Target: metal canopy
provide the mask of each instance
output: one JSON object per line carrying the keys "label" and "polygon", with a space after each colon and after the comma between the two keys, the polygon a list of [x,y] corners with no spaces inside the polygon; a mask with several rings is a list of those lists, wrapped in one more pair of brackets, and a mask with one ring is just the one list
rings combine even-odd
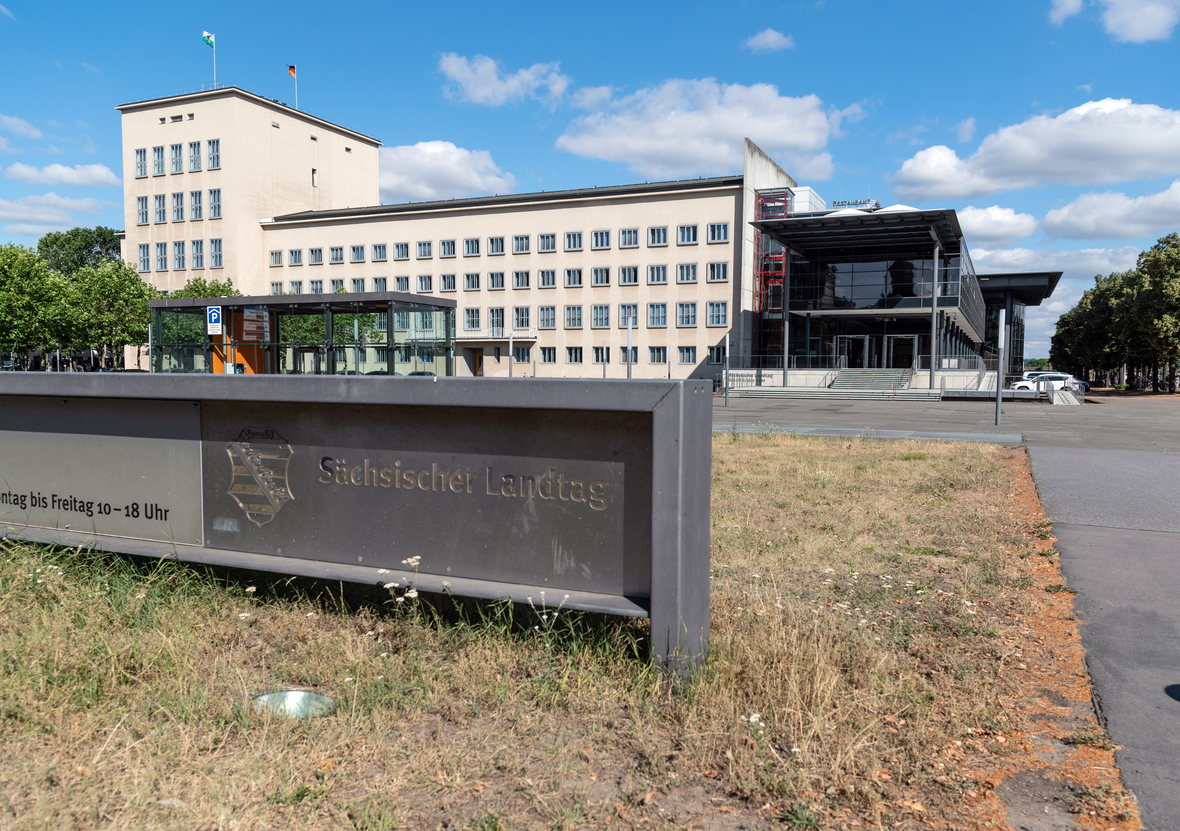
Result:
{"label": "metal canopy", "polygon": [[931,228],[937,233],[943,256],[957,256],[960,252],[962,233],[955,211],[950,209],[856,212],[841,211],[753,221],[752,225],[795,252],[807,257],[816,256],[850,258],[895,254],[901,249],[912,247],[915,253],[927,250],[934,243]]}
{"label": "metal canopy", "polygon": [[181,298],[171,297],[149,300],[149,308],[172,308],[216,306],[233,307],[266,305],[272,307],[304,307],[318,311],[324,306],[340,306],[352,304],[376,304],[393,303],[422,306],[430,306],[442,309],[455,309],[458,303],[452,299],[397,292],[341,293],[245,296],[198,298]]}
{"label": "metal canopy", "polygon": [[1055,289],[1063,272],[1022,272],[1020,273],[986,274],[977,275],[980,288],[985,295],[1005,291],[1011,291],[1014,297],[1027,306],[1036,306],[1049,297]]}

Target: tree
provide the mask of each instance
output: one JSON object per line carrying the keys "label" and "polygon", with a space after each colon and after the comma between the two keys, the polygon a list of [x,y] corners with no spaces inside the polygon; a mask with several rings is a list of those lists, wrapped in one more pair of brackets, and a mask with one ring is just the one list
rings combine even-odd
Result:
{"label": "tree", "polygon": [[50,269],[70,278],[82,268],[121,259],[119,232],[110,228],[100,226],[93,228],[77,227],[65,232],[50,232],[38,240],[37,253]]}
{"label": "tree", "polygon": [[78,304],[74,302],[72,285],[58,273],[51,271],[32,249],[9,244],[0,246],[0,345],[5,351],[22,352],[57,347],[78,324]]}
{"label": "tree", "polygon": [[149,308],[148,300],[158,296],[157,290],[148,284],[125,261],[105,261],[96,266],[87,266],[74,274],[73,288],[80,319],[72,345],[77,347],[103,345],[120,352],[125,346],[142,344],[148,341]]}
{"label": "tree", "polygon": [[180,289],[170,293],[169,297],[182,298],[214,298],[226,296],[231,297],[239,297],[244,295],[234,287],[231,280],[227,279],[223,281],[214,280],[210,281],[200,277],[193,277]]}

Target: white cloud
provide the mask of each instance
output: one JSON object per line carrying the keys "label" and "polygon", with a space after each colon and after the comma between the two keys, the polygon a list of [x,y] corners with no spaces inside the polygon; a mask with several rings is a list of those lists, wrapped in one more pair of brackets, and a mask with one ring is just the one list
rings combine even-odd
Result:
{"label": "white cloud", "polygon": [[76,165],[72,168],[57,163],[41,168],[16,162],[5,170],[5,178],[35,184],[94,186],[121,186],[121,181],[107,166],[99,164]]}
{"label": "white cloud", "polygon": [[0,114],[0,130],[15,135],[27,138],[36,139],[42,138],[42,132],[25,120],[17,117]]}
{"label": "white cloud", "polygon": [[1060,26],[1067,18],[1080,13],[1082,6],[1082,0],[1052,0],[1052,5],[1050,13],[1050,20],[1056,25]]}
{"label": "white cloud", "polygon": [[22,149],[11,146],[6,138],[0,135],[0,153],[24,153]]}
{"label": "white cloud", "polygon": [[12,200],[0,199],[0,221],[16,222],[4,228],[5,233],[37,236],[51,230],[61,230],[73,227],[79,224],[72,215],[76,212],[96,214],[115,204],[92,198],[77,199],[61,197],[51,192],[46,194],[27,196]]}
{"label": "white cloud", "polygon": [[973,137],[976,130],[976,122],[973,116],[956,124],[954,128],[959,142],[969,142]]}
{"label": "white cloud", "polygon": [[574,120],[555,144],[558,148],[582,156],[626,163],[634,172],[656,178],[722,173],[741,170],[745,135],[774,156],[797,178],[821,180],[829,178],[833,167],[830,153],[822,152],[831,133],[831,125],[818,96],[785,97],[771,84],[720,84],[712,78],[694,80],[673,79],[615,100],[595,111]]}
{"label": "white cloud", "polygon": [[0,13],[2,13],[8,17],[15,21],[16,19],[15,15],[8,9],[2,5],[0,5]]}
{"label": "white cloud", "polygon": [[1148,104],[1136,104],[1128,99],[1105,99],[1076,107],[1057,116],[1036,116],[988,135],[974,154],[963,160],[952,149],[941,145],[922,150],[906,161],[892,179],[898,196],[911,199],[967,199],[1006,191],[1054,183],[1073,184],[1105,184],[1139,178],[1180,173],[1180,112]]}
{"label": "white cloud", "polygon": [[829,112],[828,117],[832,137],[839,137],[845,135],[841,128],[843,122],[857,123],[866,118],[868,114],[860,103],[854,103],[842,110],[832,107]]}
{"label": "white cloud", "polygon": [[1042,224],[1044,229],[1051,235],[1064,238],[1084,239],[1155,238],[1160,233],[1180,227],[1180,180],[1176,180],[1168,189],[1158,193],[1132,198],[1118,192],[1084,194],[1065,206],[1047,212]]}
{"label": "white cloud", "polygon": [[[1180,0],[1098,0],[1105,8],[1102,17],[1105,31],[1117,41],[1141,44],[1149,41],[1169,39],[1174,28],[1180,20]],[[1082,8],[1082,0],[1052,0],[1050,20],[1060,26],[1066,18],[1079,14]]]}
{"label": "white cloud", "polygon": [[767,28],[743,41],[743,46],[756,53],[773,52],[793,48],[794,44],[793,37],[782,33],[771,28]]}
{"label": "white cloud", "polygon": [[599,86],[597,87],[585,87],[578,90],[572,97],[572,104],[579,109],[592,110],[601,109],[609,102],[613,94],[613,88],[609,86]]}
{"label": "white cloud", "polygon": [[483,150],[472,151],[445,141],[429,141],[405,146],[384,147],[379,150],[380,173],[379,178],[382,202],[423,201],[495,193],[509,193],[515,188],[516,182],[512,174],[501,170],[494,162],[490,153]]}
{"label": "white cloud", "polygon": [[1032,236],[1037,230],[1037,220],[1030,214],[1016,213],[1014,209],[994,205],[986,208],[967,207],[957,212],[968,243],[972,245],[999,246],[1010,244],[1015,240]]}
{"label": "white cloud", "polygon": [[478,55],[470,59],[454,53],[444,53],[438,67],[450,82],[446,90],[447,94],[460,100],[492,106],[500,106],[506,103],[532,97],[553,108],[559,103],[570,83],[570,78],[559,73],[559,63],[539,63],[506,75],[498,62],[488,56]]}
{"label": "white cloud", "polygon": [[1082,84],[1077,87],[1077,89],[1083,92],[1088,95],[1092,92],[1092,86],[1089,84]]}

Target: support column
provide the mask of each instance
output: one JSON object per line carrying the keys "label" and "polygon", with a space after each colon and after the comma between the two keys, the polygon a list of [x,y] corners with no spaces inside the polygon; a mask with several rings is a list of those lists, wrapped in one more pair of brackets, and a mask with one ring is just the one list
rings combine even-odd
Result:
{"label": "support column", "polygon": [[325,357],[325,369],[327,374],[334,375],[336,370],[336,354],[334,338],[333,316],[330,306],[324,305],[325,325],[325,337],[327,353]]}
{"label": "support column", "polygon": [[789,298],[791,263],[791,249],[784,246],[784,272],[782,292],[782,298],[783,366],[783,387],[788,386],[789,341],[790,336],[789,319]]}
{"label": "support column", "polygon": [[[931,320],[929,388],[932,390],[936,389],[936,381],[935,377],[937,361],[938,346],[937,342],[938,338],[938,268],[940,249],[937,240],[934,245],[932,267],[931,303],[932,307]],[[931,233],[935,235],[932,228]]]}

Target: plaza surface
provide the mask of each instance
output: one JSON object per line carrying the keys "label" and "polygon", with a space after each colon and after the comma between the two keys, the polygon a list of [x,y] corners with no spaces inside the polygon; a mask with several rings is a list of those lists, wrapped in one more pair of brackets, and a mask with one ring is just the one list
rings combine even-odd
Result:
{"label": "plaza surface", "polygon": [[714,431],[775,429],[813,435],[948,439],[1026,444],[1040,498],[1052,523],[1066,581],[1078,592],[1075,603],[1098,703],[1112,737],[1122,748],[1115,755],[1128,786],[1136,793],[1146,829],[1180,829],[1180,627],[1180,468],[1180,396],[1091,396],[1085,407],[1056,406],[1035,402],[1005,402],[1001,426],[994,425],[995,401],[876,402],[731,399],[728,408],[715,399]]}

